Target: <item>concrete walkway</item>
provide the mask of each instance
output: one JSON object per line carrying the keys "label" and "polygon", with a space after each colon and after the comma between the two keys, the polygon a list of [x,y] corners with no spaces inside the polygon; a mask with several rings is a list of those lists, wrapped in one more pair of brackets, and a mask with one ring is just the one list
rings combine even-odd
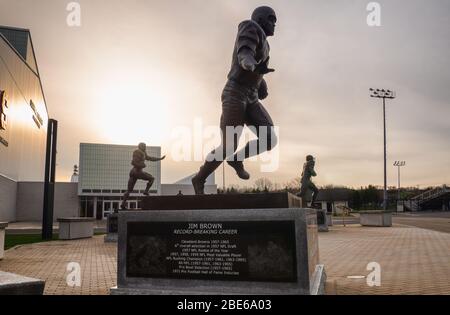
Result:
{"label": "concrete walkway", "polygon": [[[332,226],[329,233],[319,233],[320,259],[325,266],[328,277],[326,289],[328,294],[450,294],[450,234],[412,227],[399,225],[389,228],[371,228],[352,225],[347,227],[339,226]],[[116,285],[116,261],[117,253],[116,244],[105,244],[102,236],[96,236],[92,239],[71,241],[58,241],[20,246],[7,251],[4,260],[0,262],[0,270],[46,280],[45,294],[108,294],[110,288]],[[81,267],[82,287],[72,288],[67,285],[66,280],[68,273],[66,269],[69,262],[78,262]],[[371,262],[378,262],[381,267],[381,287],[368,287],[365,277],[370,273],[365,267]],[[354,279],[348,278],[348,276],[359,276],[364,278]]]}
{"label": "concrete walkway", "polygon": [[[319,238],[321,262],[325,264],[328,277],[327,286],[327,294],[450,294],[450,234],[408,226],[395,225],[389,228],[362,227],[358,225],[343,227],[332,227],[329,233],[321,233]],[[367,270],[367,265],[372,262],[377,262],[381,268],[381,287],[368,287],[365,277],[373,270]],[[353,276],[362,276],[360,278],[348,278]]]}
{"label": "concrete walkway", "polygon": [[[56,241],[18,246],[6,251],[4,260],[0,262],[0,270],[40,279],[46,281],[44,294],[56,295],[71,295],[75,294],[92,295],[102,295],[109,294],[109,289],[116,285],[116,278],[117,268],[116,260],[117,253],[116,244],[104,243],[104,236],[95,236],[94,238],[81,240],[67,241]],[[81,268],[81,287],[77,287],[73,288],[68,286],[66,279],[69,274],[66,268],[70,262],[79,263]]]}
{"label": "concrete walkway", "polygon": [[397,214],[393,216],[393,222],[399,224],[409,225],[441,232],[450,233],[450,212],[418,212],[414,213]]}
{"label": "concrete walkway", "polygon": [[[14,223],[9,223],[6,229],[6,234],[15,235],[21,235],[40,234],[42,229],[42,222],[12,222]],[[94,222],[94,229],[95,233],[106,233],[106,220],[99,220]],[[59,228],[59,223],[55,222],[53,225],[53,232],[58,234]]]}

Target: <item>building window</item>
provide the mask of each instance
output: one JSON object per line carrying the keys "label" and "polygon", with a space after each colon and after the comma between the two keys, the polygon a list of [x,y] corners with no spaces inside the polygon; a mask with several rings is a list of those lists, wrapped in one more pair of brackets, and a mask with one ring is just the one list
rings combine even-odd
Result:
{"label": "building window", "polygon": [[80,217],[86,217],[86,201],[84,199],[80,199]]}
{"label": "building window", "polygon": [[87,199],[86,206],[86,217],[90,217],[90,218],[94,217],[94,204],[93,200],[89,199],[88,201]]}

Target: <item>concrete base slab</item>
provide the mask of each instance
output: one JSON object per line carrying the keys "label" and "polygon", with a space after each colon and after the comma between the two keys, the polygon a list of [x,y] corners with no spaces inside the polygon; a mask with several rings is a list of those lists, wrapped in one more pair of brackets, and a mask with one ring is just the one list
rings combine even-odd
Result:
{"label": "concrete base slab", "polygon": [[42,295],[44,291],[45,281],[37,279],[22,276],[10,273],[0,271],[0,295]]}
{"label": "concrete base slab", "polygon": [[[247,293],[237,292],[215,292],[208,290],[201,291],[197,290],[195,291],[191,291],[160,289],[145,289],[123,288],[118,288],[117,286],[110,289],[110,295],[248,295]],[[324,265],[317,265],[312,281],[310,291],[310,295],[326,295],[325,286],[327,277],[325,272]],[[280,290],[279,292],[274,292],[266,293],[263,295],[286,295],[286,291]]]}
{"label": "concrete base slab", "polygon": [[360,214],[360,223],[362,226],[383,227],[391,227],[392,225],[392,214],[391,212],[383,211],[361,211]]}
{"label": "concrete base slab", "polygon": [[94,219],[90,218],[58,218],[59,226],[59,240],[70,240],[86,238],[91,238],[94,234]]}
{"label": "concrete base slab", "polygon": [[311,282],[311,287],[310,289],[311,295],[324,295],[325,293],[325,286],[327,277],[325,271],[324,265],[317,265],[313,276]]}

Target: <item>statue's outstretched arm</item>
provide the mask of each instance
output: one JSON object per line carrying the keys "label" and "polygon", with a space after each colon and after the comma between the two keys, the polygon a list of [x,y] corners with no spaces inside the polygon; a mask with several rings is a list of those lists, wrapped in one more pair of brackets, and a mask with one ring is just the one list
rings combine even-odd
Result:
{"label": "statue's outstretched arm", "polygon": [[164,160],[166,156],[164,156],[160,158],[153,157],[149,156],[146,156],[146,160],[153,162],[156,162]]}

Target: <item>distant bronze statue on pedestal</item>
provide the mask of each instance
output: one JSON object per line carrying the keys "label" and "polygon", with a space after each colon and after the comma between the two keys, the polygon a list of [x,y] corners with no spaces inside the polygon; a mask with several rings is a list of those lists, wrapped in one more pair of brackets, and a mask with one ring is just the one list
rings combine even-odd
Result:
{"label": "distant bronze statue on pedestal", "polygon": [[[304,163],[303,170],[301,177],[301,188],[300,192],[298,196],[305,200],[306,194],[310,189],[313,193],[312,194],[311,207],[314,207],[315,202],[317,198],[319,191],[318,189],[312,181],[311,178],[317,176],[317,175],[314,169],[315,165],[315,158],[311,155],[306,156],[306,162]],[[304,203],[303,206],[307,206]]]}
{"label": "distant bronze statue on pedestal", "polygon": [[155,178],[150,174],[143,171],[146,166],[145,161],[149,161],[156,162],[164,160],[165,156],[161,158],[157,158],[148,156],[146,150],[146,144],[141,142],[138,146],[138,149],[133,152],[132,162],[131,163],[133,166],[129,174],[128,188],[126,193],[124,194],[123,199],[121,206],[121,209],[126,209],[126,203],[130,195],[134,189],[137,180],[143,180],[148,182],[145,190],[144,195],[148,196],[150,189],[154,182]]}

